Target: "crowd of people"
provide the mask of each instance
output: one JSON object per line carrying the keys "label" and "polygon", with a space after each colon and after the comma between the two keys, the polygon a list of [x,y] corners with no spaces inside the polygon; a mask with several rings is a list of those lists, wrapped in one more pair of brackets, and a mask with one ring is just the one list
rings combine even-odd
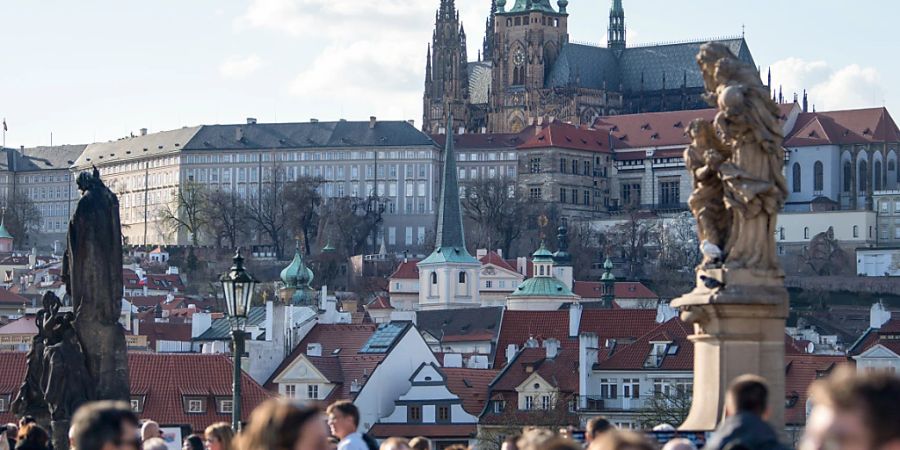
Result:
{"label": "crowd of people", "polygon": [[[182,441],[182,450],[438,450],[428,437],[389,437],[380,443],[359,429],[360,412],[351,401],[338,401],[323,411],[314,405],[304,405],[282,398],[267,400],[253,411],[244,429],[237,435],[228,423],[216,423],[206,428],[204,434],[191,434]],[[885,372],[858,374],[852,367],[840,367],[829,376],[815,382],[810,391],[814,406],[809,415],[804,436],[798,447],[802,450],[836,449],[853,450],[900,450],[900,379]],[[127,403],[104,401],[86,405],[77,411],[69,429],[69,445],[71,450],[168,450],[160,424],[151,420],[139,421]],[[737,378],[730,386],[725,401],[725,419],[702,448],[712,450],[776,450],[789,448],[779,441],[779,433],[769,425],[769,389],[764,379],[750,375]],[[583,441],[577,440],[574,430],[553,430],[537,427],[524,428],[521,434],[507,437],[498,450],[698,450],[694,441],[676,435],[663,445],[644,434],[618,429],[603,417],[595,417],[586,424]],[[52,450],[50,434],[32,417],[25,416],[16,424],[0,425],[0,450]],[[464,445],[451,445],[440,450],[470,450]]]}

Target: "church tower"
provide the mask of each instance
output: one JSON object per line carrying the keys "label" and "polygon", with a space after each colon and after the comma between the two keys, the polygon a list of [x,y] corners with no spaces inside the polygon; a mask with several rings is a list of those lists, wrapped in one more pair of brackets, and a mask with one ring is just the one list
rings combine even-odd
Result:
{"label": "church tower", "polygon": [[567,12],[568,0],[557,0],[557,10],[551,5],[550,0],[516,0],[511,9],[506,9],[507,0],[497,0],[494,21],[495,30],[492,56],[493,78],[490,93],[490,111],[489,127],[491,132],[517,132],[528,125],[529,119],[539,114],[540,89],[544,89],[546,80],[564,44],[568,41],[567,24]]}
{"label": "church tower", "polygon": [[466,47],[466,36],[453,0],[440,0],[440,6],[435,17],[435,26],[432,43],[427,50],[425,90],[423,102],[423,132],[434,133],[450,132],[445,129],[451,116],[456,118],[451,124],[452,130],[457,130],[465,125],[467,121],[468,87],[468,66]]}
{"label": "church tower", "polygon": [[[466,248],[459,193],[453,133],[448,133],[446,137],[437,222],[435,249],[428,257],[417,264],[419,272],[419,309],[449,309],[481,306],[479,291],[481,263],[468,252]],[[454,121],[452,114],[448,119],[448,129]]]}
{"label": "church tower", "polygon": [[491,0],[491,5],[490,12],[486,21],[486,27],[482,50],[481,59],[485,61],[492,61],[493,47],[493,43],[495,31],[495,22],[496,0]]}
{"label": "church tower", "polygon": [[622,4],[622,0],[613,0],[609,18],[608,39],[608,47],[617,53],[617,57],[626,47],[626,33],[624,9]]}

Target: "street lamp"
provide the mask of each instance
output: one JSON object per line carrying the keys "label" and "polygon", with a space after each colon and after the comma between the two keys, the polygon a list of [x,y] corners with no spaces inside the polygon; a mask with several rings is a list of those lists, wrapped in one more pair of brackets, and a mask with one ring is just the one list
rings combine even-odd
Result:
{"label": "street lamp", "polygon": [[255,286],[258,282],[253,276],[244,270],[243,259],[238,248],[233,259],[233,265],[230,270],[220,276],[220,280],[222,284],[225,296],[228,316],[231,327],[233,343],[234,359],[232,411],[232,427],[236,432],[240,431],[241,421],[241,359],[244,351],[245,329],[246,321]]}

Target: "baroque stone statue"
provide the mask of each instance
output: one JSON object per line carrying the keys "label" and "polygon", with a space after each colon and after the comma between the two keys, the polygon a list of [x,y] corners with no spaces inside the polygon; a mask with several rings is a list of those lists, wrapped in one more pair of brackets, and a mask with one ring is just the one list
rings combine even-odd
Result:
{"label": "baroque stone statue", "polygon": [[788,311],[788,298],[777,254],[775,239],[777,216],[783,205],[788,191],[782,170],[785,156],[779,107],[772,101],[756,69],[737,58],[726,45],[707,42],[696,57],[704,79],[707,101],[718,110],[713,122],[697,118],[686,130],[692,141],[684,154],[686,166],[694,179],[689,205],[697,221],[703,261],[697,268],[697,284],[694,290],[672,302],[672,306],[681,309],[681,319],[694,325],[694,333],[689,337],[694,344],[694,390],[690,412],[682,428],[693,430],[713,430],[723,418],[725,392],[732,379],[748,372],[768,378],[770,387],[771,423],[777,427],[782,426],[784,406],[784,326]]}
{"label": "baroque stone statue", "polygon": [[74,414],[78,407],[94,398],[94,390],[93,381],[88,373],[83,352],[72,325],[75,316],[70,312],[60,313],[61,302],[53,293],[49,292],[44,295],[44,309],[47,318],[43,324],[43,334],[45,338],[43,360],[43,369],[41,373],[41,389],[52,419],[54,423],[68,421]]}

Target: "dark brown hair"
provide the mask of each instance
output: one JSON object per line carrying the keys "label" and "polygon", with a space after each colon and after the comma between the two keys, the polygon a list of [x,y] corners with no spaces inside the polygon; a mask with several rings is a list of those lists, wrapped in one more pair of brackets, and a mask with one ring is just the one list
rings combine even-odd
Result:
{"label": "dark brown hair", "polygon": [[295,444],[300,437],[303,426],[308,422],[320,416],[320,410],[312,405],[298,406],[285,399],[273,399],[260,404],[252,413],[247,426],[237,439],[237,448],[241,450],[292,450]]}
{"label": "dark brown hair", "polygon": [[744,375],[735,379],[728,388],[728,396],[731,397],[732,405],[734,409],[733,414],[744,413],[751,413],[761,417],[764,414],[768,406],[768,387],[764,378],[754,375]]}
{"label": "dark brown hair", "polygon": [[612,427],[611,423],[604,417],[598,416],[599,417],[594,417],[589,420],[586,425],[586,437],[595,438],[604,432],[609,431]]}
{"label": "dark brown hair", "polygon": [[107,443],[121,444],[123,423],[129,423],[136,427],[138,426],[138,421],[129,404],[124,402],[106,401],[102,401],[87,404],[78,409],[72,421],[74,447],[80,450],[99,450]]}

